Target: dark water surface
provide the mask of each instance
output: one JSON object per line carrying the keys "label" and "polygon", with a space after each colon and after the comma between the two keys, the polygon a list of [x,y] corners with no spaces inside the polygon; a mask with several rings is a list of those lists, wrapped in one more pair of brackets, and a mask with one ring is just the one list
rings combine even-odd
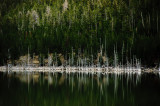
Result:
{"label": "dark water surface", "polygon": [[101,74],[92,74],[72,73],[68,74],[64,73],[39,73],[41,74],[35,73],[36,74],[30,73],[0,73],[0,106],[62,106],[66,105],[71,106],[106,106],[106,105],[110,106],[114,105],[119,106],[149,106],[147,105],[153,106],[160,105],[160,79],[159,74],[120,74],[109,74],[105,75]]}

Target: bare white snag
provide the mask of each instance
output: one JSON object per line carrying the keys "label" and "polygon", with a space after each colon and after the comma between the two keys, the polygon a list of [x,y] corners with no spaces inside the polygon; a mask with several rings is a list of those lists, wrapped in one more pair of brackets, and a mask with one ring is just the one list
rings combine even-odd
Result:
{"label": "bare white snag", "polygon": [[66,0],[65,1],[63,4],[63,11],[66,11],[68,8],[68,1]]}

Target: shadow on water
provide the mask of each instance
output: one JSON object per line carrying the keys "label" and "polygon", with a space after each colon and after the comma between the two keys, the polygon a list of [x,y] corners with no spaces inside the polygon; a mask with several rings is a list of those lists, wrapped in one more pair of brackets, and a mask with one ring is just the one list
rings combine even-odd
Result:
{"label": "shadow on water", "polygon": [[53,105],[64,106],[62,105],[74,106],[78,106],[85,105],[89,106],[103,105],[101,106],[108,105],[124,105],[128,106],[133,105],[159,105],[160,91],[160,79],[158,74],[146,74],[148,73],[140,74],[128,74],[124,73],[118,74],[112,73],[104,75],[100,73],[99,74],[85,73],[8,73],[0,73],[0,83],[1,87],[0,94],[0,106],[11,106],[9,105],[16,106],[24,106],[22,105],[30,106],[34,105],[38,106]]}

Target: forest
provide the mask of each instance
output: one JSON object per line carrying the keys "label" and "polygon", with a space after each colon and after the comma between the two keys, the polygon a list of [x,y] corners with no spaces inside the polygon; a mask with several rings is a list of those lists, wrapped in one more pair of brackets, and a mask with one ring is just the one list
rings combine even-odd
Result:
{"label": "forest", "polygon": [[129,59],[136,58],[140,59],[143,65],[150,67],[154,67],[159,65],[160,61],[160,25],[159,27],[160,19],[160,10],[159,12],[160,0],[154,0],[154,2],[151,0],[0,0],[0,65],[6,65],[8,59],[14,60],[20,58],[18,57],[28,53],[38,55],[47,58],[49,53],[58,54],[62,54],[66,58],[72,57],[73,54],[76,59],[78,56],[91,58],[92,57],[97,58],[97,54],[100,53],[105,56],[109,58],[109,63],[112,63],[114,59],[114,55],[116,52],[118,56],[118,60],[125,64],[125,60]]}

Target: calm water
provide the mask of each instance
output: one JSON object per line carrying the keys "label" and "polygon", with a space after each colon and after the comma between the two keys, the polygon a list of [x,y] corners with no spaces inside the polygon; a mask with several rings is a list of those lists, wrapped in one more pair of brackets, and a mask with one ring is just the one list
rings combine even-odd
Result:
{"label": "calm water", "polygon": [[72,73],[68,74],[64,73],[49,73],[51,74],[45,73],[36,74],[30,73],[0,73],[0,106],[52,106],[62,106],[66,105],[71,106],[85,106],[83,105],[90,106],[104,106],[108,105],[109,106],[113,105],[122,106],[130,106],[134,105],[139,106],[147,106],[145,105],[155,106],[160,104],[160,79],[159,74],[106,74],[108,75],[98,74]]}

